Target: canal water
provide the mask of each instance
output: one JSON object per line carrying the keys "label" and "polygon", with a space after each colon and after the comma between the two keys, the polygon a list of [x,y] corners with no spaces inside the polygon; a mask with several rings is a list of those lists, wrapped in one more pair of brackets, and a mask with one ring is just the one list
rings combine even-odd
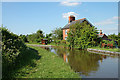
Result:
{"label": "canal water", "polygon": [[72,69],[77,73],[83,78],[118,78],[118,56],[108,54],[104,54],[94,53],[83,50],[72,50],[61,48],[50,47],[48,48],[44,48],[47,49],[49,51],[54,53],[60,57],[67,63],[70,65],[71,69]]}

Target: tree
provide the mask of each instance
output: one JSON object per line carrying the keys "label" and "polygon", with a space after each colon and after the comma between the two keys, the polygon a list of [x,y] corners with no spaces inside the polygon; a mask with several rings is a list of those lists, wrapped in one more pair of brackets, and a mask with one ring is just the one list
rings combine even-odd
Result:
{"label": "tree", "polygon": [[48,43],[51,43],[52,41],[52,37],[51,39],[52,33],[49,34],[46,34],[46,38],[48,41]]}
{"label": "tree", "polygon": [[28,42],[26,35],[22,35],[21,33],[20,38],[21,38],[23,42]]}
{"label": "tree", "polygon": [[56,28],[56,29],[52,31],[52,36],[53,40],[62,40],[63,38],[63,32],[61,26],[60,28]]}
{"label": "tree", "polygon": [[21,52],[26,50],[27,47],[26,46],[18,35],[14,34],[7,29],[2,27],[1,29],[0,27],[0,29],[2,33],[2,57],[3,65],[5,62],[5,65],[10,63],[15,62],[16,58],[21,54],[23,54]]}
{"label": "tree", "polygon": [[39,38],[41,38],[39,37],[43,38],[43,31],[39,29],[36,33],[38,39]]}
{"label": "tree", "polygon": [[108,35],[108,38],[114,40],[118,40],[120,34],[116,35],[115,34],[112,34]]}
{"label": "tree", "polygon": [[29,42],[33,42],[37,43],[41,42],[41,39],[44,38],[44,34],[42,30],[38,30],[37,32],[32,34],[28,35],[28,37],[27,37]]}
{"label": "tree", "polygon": [[50,38],[52,35],[52,33],[48,34],[46,34],[46,38]]}
{"label": "tree", "polygon": [[96,45],[97,35],[96,34],[98,33],[97,30],[98,29],[93,26],[91,28],[91,26],[86,23],[88,22],[85,22],[81,23],[81,24],[77,22],[77,23],[74,24],[70,26],[70,30],[68,34],[68,39],[67,39],[69,43],[70,41],[70,47],[73,48],[71,47],[77,48],[84,49],[88,47],[90,47]]}

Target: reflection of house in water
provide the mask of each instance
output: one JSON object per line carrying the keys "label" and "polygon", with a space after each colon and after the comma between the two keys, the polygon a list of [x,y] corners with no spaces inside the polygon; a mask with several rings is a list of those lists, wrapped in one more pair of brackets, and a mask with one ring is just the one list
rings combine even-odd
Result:
{"label": "reflection of house in water", "polygon": [[64,62],[68,62],[68,59],[66,54],[63,54]]}

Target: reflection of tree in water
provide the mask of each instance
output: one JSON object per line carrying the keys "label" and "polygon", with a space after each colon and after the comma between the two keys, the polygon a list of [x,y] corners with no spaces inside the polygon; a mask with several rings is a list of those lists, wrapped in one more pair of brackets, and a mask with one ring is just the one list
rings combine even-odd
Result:
{"label": "reflection of tree in water", "polygon": [[80,72],[85,75],[88,76],[91,71],[97,71],[99,66],[99,65],[98,61],[102,58],[101,57],[100,55],[88,53],[87,51],[70,51],[70,55],[68,56],[69,60],[69,63],[72,69],[76,72]]}
{"label": "reflection of tree in water", "polygon": [[65,54],[69,53],[68,52],[68,50],[63,48],[56,48],[55,50],[58,55],[59,56],[63,58]]}
{"label": "reflection of tree in water", "polygon": [[82,50],[73,50],[69,51],[68,49],[60,48],[53,48],[55,52],[56,52],[59,57],[63,58],[65,62],[68,61],[69,61],[69,63],[71,67],[75,72],[79,72],[84,75],[88,76],[90,72],[91,73],[93,70],[94,72],[98,70],[99,66],[99,61],[102,62],[104,58],[105,59],[108,57],[106,55],[102,54],[89,53],[89,52]]}

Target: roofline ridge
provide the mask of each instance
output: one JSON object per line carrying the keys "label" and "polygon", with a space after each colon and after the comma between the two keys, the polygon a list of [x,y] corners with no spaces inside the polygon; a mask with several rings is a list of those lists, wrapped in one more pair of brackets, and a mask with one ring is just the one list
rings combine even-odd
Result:
{"label": "roofline ridge", "polygon": [[80,19],[74,21],[76,21],[85,19],[87,18],[82,18]]}

